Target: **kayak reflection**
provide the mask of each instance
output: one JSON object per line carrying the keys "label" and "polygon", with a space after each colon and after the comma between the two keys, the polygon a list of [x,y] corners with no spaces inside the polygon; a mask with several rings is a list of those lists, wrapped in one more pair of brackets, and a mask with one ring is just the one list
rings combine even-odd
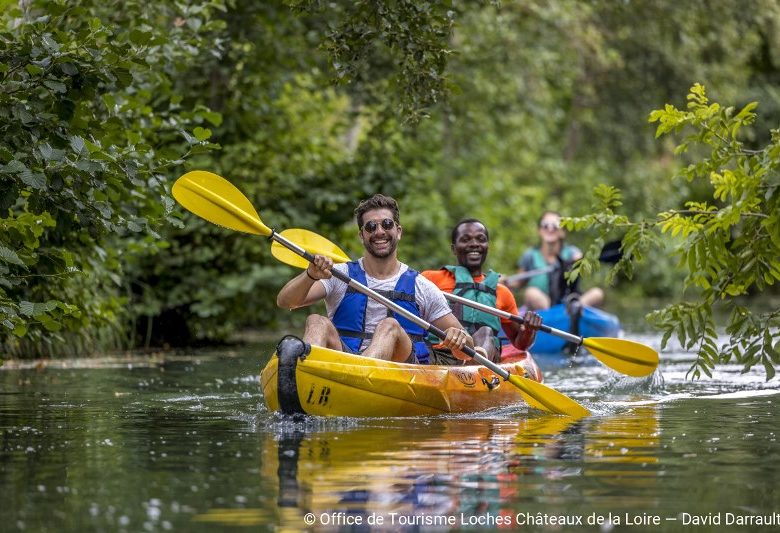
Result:
{"label": "kayak reflection", "polygon": [[[650,483],[659,476],[656,452],[659,446],[658,422],[654,408],[641,408],[620,416],[576,421],[568,418],[549,416],[520,420],[437,419],[421,420],[411,427],[392,419],[378,421],[382,424],[345,429],[307,429],[299,424],[281,425],[263,443],[263,477],[278,477],[277,525],[284,529],[341,529],[382,517],[385,526],[437,524],[419,521],[424,517],[472,516],[512,517],[529,503],[541,503],[568,489],[567,476],[592,476],[594,483],[588,490],[610,497],[616,487]],[[312,513],[316,520],[312,523],[304,522]],[[461,443],[456,450],[447,445],[453,442]]]}

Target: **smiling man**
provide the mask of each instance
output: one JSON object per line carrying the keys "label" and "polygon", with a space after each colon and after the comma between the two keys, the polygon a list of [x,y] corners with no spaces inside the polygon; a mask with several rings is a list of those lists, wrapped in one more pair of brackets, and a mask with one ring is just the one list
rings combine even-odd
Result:
{"label": "smiling man", "polygon": [[365,255],[357,261],[334,265],[331,259],[318,255],[305,271],[288,282],[277,295],[278,307],[292,309],[310,305],[325,299],[327,317],[313,313],[307,318],[303,340],[315,345],[376,358],[400,362],[425,364],[430,362],[431,344],[425,339],[426,332],[412,322],[389,311],[385,306],[350,288],[344,282],[332,277],[331,269],[337,269],[356,281],[392,300],[397,304],[444,331],[447,335],[441,344],[454,353],[456,363],[469,359],[460,349],[465,346],[474,347],[473,339],[462,327],[449,308],[445,299],[435,285],[397,259],[397,247],[402,235],[398,205],[393,198],[378,194],[361,202],[355,210],[359,238],[364,246]]}
{"label": "smiling man", "polygon": [[[451,249],[458,264],[445,266],[438,270],[423,271],[422,275],[433,282],[443,291],[455,294],[476,302],[516,315],[518,311],[515,299],[511,292],[506,286],[498,284],[499,274],[491,270],[483,273],[483,266],[487,258],[489,246],[489,233],[484,224],[476,219],[464,219],[456,224],[451,233]],[[456,303],[451,303],[453,313],[472,336],[476,345],[485,349],[492,362],[500,362],[501,351],[499,333],[502,328],[509,342],[522,351],[527,350],[534,341],[537,327],[541,324],[541,318],[533,312],[528,312],[524,317],[530,327]],[[434,361],[443,365],[448,358],[453,358],[450,352],[445,346],[436,346],[434,350]]]}

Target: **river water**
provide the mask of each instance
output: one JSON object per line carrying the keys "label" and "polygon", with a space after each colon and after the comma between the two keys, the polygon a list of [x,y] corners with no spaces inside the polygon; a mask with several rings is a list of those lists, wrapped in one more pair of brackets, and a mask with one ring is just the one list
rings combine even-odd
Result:
{"label": "river water", "polygon": [[[646,379],[624,378],[597,363],[571,367],[553,362],[544,363],[546,383],[585,404],[595,415],[579,421],[544,414],[519,406],[464,416],[405,419],[287,419],[266,410],[258,382],[260,369],[273,348],[263,345],[163,358],[104,358],[30,364],[8,363],[0,373],[0,531],[303,531],[434,531],[499,529],[533,531],[775,531],[780,530],[780,385],[777,378],[767,382],[759,369],[743,374],[737,366],[718,367],[712,379],[692,382],[685,378],[693,356],[673,349],[663,353],[659,372]],[[627,336],[658,348],[656,336]]]}

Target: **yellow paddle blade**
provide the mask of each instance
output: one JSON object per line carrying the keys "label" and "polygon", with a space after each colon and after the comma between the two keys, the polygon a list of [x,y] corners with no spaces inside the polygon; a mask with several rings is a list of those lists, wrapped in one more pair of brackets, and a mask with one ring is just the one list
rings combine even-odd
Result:
{"label": "yellow paddle blade", "polygon": [[191,171],[180,177],[173,185],[172,192],[175,199],[184,207],[196,215],[212,223],[231,229],[252,234],[268,236],[273,232],[263,224],[251,203],[237,188],[225,179],[213,173],[205,171]]}
{"label": "yellow paddle blade", "polygon": [[589,410],[574,400],[563,394],[543,384],[521,376],[511,374],[508,379],[513,384],[519,389],[524,399],[531,407],[550,412],[569,416],[577,418],[588,416],[591,414]]}
{"label": "yellow paddle blade", "polygon": [[[314,232],[303,229],[287,229],[278,234],[312,254],[326,256],[332,259],[336,263],[343,263],[351,261],[348,255],[335,244],[324,237]],[[275,241],[272,244],[271,250],[274,257],[282,262],[295,267],[303,269],[308,267],[309,262],[298,254]]]}
{"label": "yellow paddle blade", "polygon": [[630,376],[639,377],[646,376],[654,372],[659,363],[659,356],[657,352],[648,346],[634,341],[605,337],[584,338],[583,344],[591,354],[606,365],[620,372]]}

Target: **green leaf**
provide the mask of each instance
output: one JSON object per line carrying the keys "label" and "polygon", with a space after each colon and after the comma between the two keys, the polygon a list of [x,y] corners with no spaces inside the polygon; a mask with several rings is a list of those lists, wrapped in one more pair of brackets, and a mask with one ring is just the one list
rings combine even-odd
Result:
{"label": "green leaf", "polygon": [[30,64],[29,64],[25,66],[25,68],[28,73],[33,76],[37,76],[43,72],[42,68],[36,65]]}
{"label": "green leaf", "polygon": [[62,73],[68,76],[76,76],[79,72],[77,68],[73,63],[69,62],[65,62],[63,63],[59,63],[59,67]]}
{"label": "green leaf", "polygon": [[201,113],[205,119],[209,121],[213,126],[218,127],[222,124],[223,118],[221,113],[210,111],[201,111]]}
{"label": "green leaf", "polygon": [[75,135],[70,138],[70,144],[72,148],[76,153],[81,154],[86,151],[86,147],[83,138],[77,135]]}
{"label": "green leaf", "polygon": [[47,183],[46,180],[45,175],[39,172],[33,172],[29,170],[25,170],[19,174],[21,181],[33,189],[40,190],[45,188]]}
{"label": "green leaf", "polygon": [[130,41],[137,45],[143,46],[148,44],[152,39],[152,35],[150,32],[146,32],[135,29],[130,32]]}
{"label": "green leaf", "polygon": [[54,320],[47,316],[45,316],[40,319],[41,323],[47,331],[52,332],[60,331],[62,328],[62,324]]}
{"label": "green leaf", "polygon": [[20,259],[17,253],[4,245],[0,244],[0,260],[6,263],[24,267],[25,263]]}
{"label": "green leaf", "polygon": [[12,332],[16,337],[20,338],[26,335],[26,334],[28,330],[27,326],[23,323],[18,323],[13,327]]}
{"label": "green leaf", "polygon": [[211,137],[212,131],[207,128],[197,127],[193,129],[193,133],[196,139],[201,142],[205,141]]}
{"label": "green leaf", "polygon": [[47,33],[42,36],[42,42],[45,48],[51,52],[57,52],[60,50],[61,46],[53,37],[50,33]]}
{"label": "green leaf", "polygon": [[34,313],[34,307],[36,305],[32,302],[26,301],[20,301],[19,304],[19,311],[21,315],[32,317]]}
{"label": "green leaf", "polygon": [[45,86],[58,93],[67,93],[67,88],[65,84],[59,81],[55,80],[47,80],[43,82]]}
{"label": "green leaf", "polygon": [[764,366],[766,374],[766,381],[772,380],[775,376],[775,369],[772,362],[769,358],[764,358],[762,362]]}
{"label": "green leaf", "polygon": [[15,159],[3,166],[3,172],[10,173],[19,173],[27,170],[26,165],[21,161]]}
{"label": "green leaf", "polygon": [[64,158],[65,152],[62,150],[52,148],[48,143],[44,143],[38,147],[41,154],[45,161],[60,161]]}

